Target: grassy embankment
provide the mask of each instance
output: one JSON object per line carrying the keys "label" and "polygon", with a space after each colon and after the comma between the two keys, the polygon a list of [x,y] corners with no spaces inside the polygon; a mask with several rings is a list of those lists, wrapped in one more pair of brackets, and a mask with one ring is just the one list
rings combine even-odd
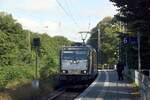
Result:
{"label": "grassy embankment", "polygon": [[[0,100],[33,100],[41,97],[47,94],[54,89],[54,88],[57,84],[58,83],[53,80],[55,75],[54,76],[55,71],[47,77],[43,78],[39,78],[40,82],[40,85],[38,90],[35,90],[32,86],[32,82],[34,75],[34,67],[11,67],[11,70],[9,66],[9,69],[2,69],[1,67],[1,72],[0,74],[1,78],[1,85],[0,96]],[[2,73],[2,72],[6,72],[4,73]],[[4,79],[5,77],[5,81]]]}

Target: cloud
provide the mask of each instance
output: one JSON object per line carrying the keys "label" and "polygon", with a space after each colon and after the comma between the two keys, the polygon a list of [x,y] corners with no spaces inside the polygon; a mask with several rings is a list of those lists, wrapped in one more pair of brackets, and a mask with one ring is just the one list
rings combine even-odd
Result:
{"label": "cloud", "polygon": [[25,0],[27,1],[20,2],[18,6],[17,4],[17,8],[25,11],[35,12],[48,11],[54,9],[56,5],[56,1],[54,0]]}
{"label": "cloud", "polygon": [[[95,27],[95,26],[103,17],[113,15],[115,14],[115,9],[111,3],[110,4],[109,0],[100,0],[88,1],[87,0],[86,5],[84,0],[70,0],[68,1],[70,9],[71,10],[74,17],[77,22],[79,27],[78,28],[74,25],[73,21],[69,18],[59,6],[56,1],[57,0],[0,0],[0,7],[2,11],[6,11],[12,14],[16,20],[17,18],[19,23],[21,23],[24,29],[28,29],[32,31],[37,32],[43,33],[45,32],[52,36],[57,35],[62,35],[72,40],[79,41],[81,40],[80,34],[77,34],[78,31],[84,31],[88,29],[89,19],[89,15],[91,18],[91,28]],[[65,3],[64,0],[59,0],[60,2],[67,11],[69,12]]]}
{"label": "cloud", "polygon": [[33,26],[34,28],[40,26],[37,24],[39,23],[30,19],[25,18],[21,18],[17,20],[19,21],[18,22],[22,24],[23,28],[27,29],[32,30]]}
{"label": "cloud", "polygon": [[117,13],[116,9],[114,9],[110,8],[109,10],[109,8],[104,10],[99,9],[95,10],[90,10],[88,11],[89,12],[83,13],[85,11],[81,11],[80,14],[81,16],[85,17],[89,16],[102,17],[102,18],[108,16],[113,16]]}
{"label": "cloud", "polygon": [[[113,3],[108,0],[102,0],[98,1],[98,0],[96,1],[99,3],[95,4],[95,6],[88,5],[90,9],[88,9],[88,12],[86,8],[86,7],[80,10],[80,12],[79,12],[81,16],[86,17],[86,16],[90,16],[101,17],[101,19],[107,16],[113,16],[118,12],[116,11],[117,7],[114,6]],[[83,12],[87,11],[86,12],[86,13]]]}
{"label": "cloud", "polygon": [[29,12],[41,12],[45,11],[46,12],[47,11],[54,10],[56,6],[57,5],[55,0],[3,0],[0,2],[4,5],[8,5],[9,7],[10,9],[10,7],[14,9],[14,8],[18,10],[21,10]]}
{"label": "cloud", "polygon": [[52,32],[57,30],[58,28],[58,23],[57,22],[47,21],[42,21],[42,22],[30,19],[26,18],[20,18],[19,17],[18,22],[21,23],[24,29],[28,29],[35,32],[40,32],[44,33],[42,32],[47,31]]}
{"label": "cloud", "polygon": [[42,22],[27,18],[18,18],[18,22],[22,24],[23,28],[26,29],[30,30],[34,32],[42,33],[46,33],[51,36],[54,36],[59,35],[64,36],[73,41],[81,41],[81,37],[80,34],[76,33],[79,32],[73,27],[72,26],[72,25],[65,24],[61,24],[61,22],[57,22],[49,21],[48,20],[43,22],[42,20]]}

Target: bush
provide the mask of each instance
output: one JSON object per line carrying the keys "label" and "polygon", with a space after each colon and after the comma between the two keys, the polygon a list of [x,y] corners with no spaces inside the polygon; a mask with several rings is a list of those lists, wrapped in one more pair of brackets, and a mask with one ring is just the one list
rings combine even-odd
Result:
{"label": "bush", "polygon": [[56,61],[54,59],[50,58],[49,57],[49,62],[45,65],[47,66],[42,67],[40,70],[40,77],[41,79],[45,79],[49,77],[51,75],[55,74],[57,70],[56,63]]}
{"label": "bush", "polygon": [[18,80],[23,79],[30,79],[34,76],[31,74],[34,74],[30,72],[33,72],[28,70],[32,68],[25,67],[13,66],[6,66],[8,67],[4,67],[0,68],[0,88],[3,88],[7,86],[8,82],[17,80],[20,79]]}

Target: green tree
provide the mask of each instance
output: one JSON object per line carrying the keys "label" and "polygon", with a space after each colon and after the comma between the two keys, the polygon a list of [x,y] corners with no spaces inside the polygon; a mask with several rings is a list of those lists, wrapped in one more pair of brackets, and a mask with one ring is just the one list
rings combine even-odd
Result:
{"label": "green tree", "polygon": [[149,34],[150,30],[149,25],[150,27],[150,12],[149,7],[150,1],[148,0],[109,0],[113,2],[114,2],[115,6],[117,6],[119,11],[119,13],[120,14],[116,15],[118,20],[122,21],[122,22],[127,24],[129,26],[127,27],[129,31],[135,34],[136,37],[138,32],[139,34],[140,32],[141,40],[141,63],[142,69],[150,69],[148,66],[150,66],[150,63],[148,59],[150,58],[150,41],[149,43],[150,36]]}
{"label": "green tree", "polygon": [[101,34],[100,39],[101,41],[100,48],[101,46],[100,51],[100,61],[98,61],[102,64],[109,64],[111,66],[115,64],[117,60],[117,55],[116,57],[117,49],[117,48],[119,41],[117,37],[117,34],[116,33],[118,29],[118,27],[119,26],[115,25],[115,21],[113,20],[116,20],[110,17],[106,17],[101,21],[99,22],[95,28],[93,28],[92,33],[93,33],[88,41],[89,44],[93,46],[97,51],[98,47],[97,40],[98,35],[98,31],[96,30],[100,29]]}
{"label": "green tree", "polygon": [[[2,12],[0,12],[0,88],[3,87],[4,87],[11,81],[15,81],[19,79],[23,79],[21,80],[28,79],[33,79],[35,66],[35,51],[33,47],[32,46],[32,42],[33,38],[38,37],[40,38],[41,42],[39,57],[39,61],[40,61],[38,68],[38,74],[44,75],[47,77],[53,73],[57,72],[58,71],[59,63],[59,52],[60,48],[64,45],[71,45],[69,44],[73,43],[66,38],[61,36],[50,37],[50,36],[46,34],[42,34],[34,33],[28,30],[24,30],[20,24],[9,14]],[[45,74],[46,72],[46,76]]]}

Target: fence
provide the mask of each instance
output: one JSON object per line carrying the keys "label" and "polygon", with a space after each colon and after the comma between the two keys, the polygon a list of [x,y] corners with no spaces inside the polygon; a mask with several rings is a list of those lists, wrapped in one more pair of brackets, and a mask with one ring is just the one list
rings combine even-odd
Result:
{"label": "fence", "polygon": [[150,77],[144,75],[144,74],[138,72],[140,71],[135,70],[131,70],[127,72],[126,75],[128,76],[133,80],[134,80],[135,83],[139,86],[139,90],[141,95],[141,100],[150,100]]}

